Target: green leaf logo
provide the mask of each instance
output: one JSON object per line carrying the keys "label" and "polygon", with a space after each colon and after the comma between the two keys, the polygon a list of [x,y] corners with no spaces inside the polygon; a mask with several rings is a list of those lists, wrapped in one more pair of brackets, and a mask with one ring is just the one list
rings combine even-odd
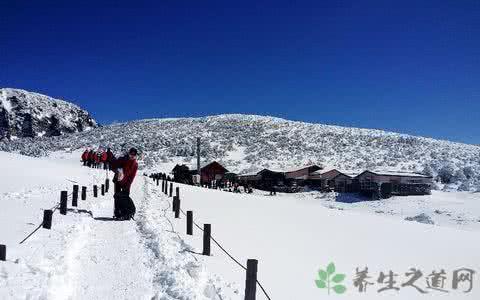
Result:
{"label": "green leaf logo", "polygon": [[342,294],[346,292],[346,287],[340,283],[345,280],[346,274],[334,274],[336,270],[334,263],[333,262],[327,265],[326,271],[321,269],[318,272],[318,277],[315,281],[317,288],[323,289],[327,289],[327,293],[330,294],[330,290],[333,290],[337,294]]}

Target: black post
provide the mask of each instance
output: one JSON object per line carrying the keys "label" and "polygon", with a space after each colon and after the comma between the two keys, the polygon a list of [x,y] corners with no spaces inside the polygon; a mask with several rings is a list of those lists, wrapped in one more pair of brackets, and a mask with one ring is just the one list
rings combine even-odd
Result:
{"label": "black post", "polygon": [[162,178],[162,192],[164,192],[165,182]]}
{"label": "black post", "polygon": [[6,261],[6,245],[0,245],[0,261]]}
{"label": "black post", "polygon": [[[158,187],[159,185],[159,178],[157,176],[156,183]],[[155,180],[155,179],[154,178],[154,180]]]}
{"label": "black post", "polygon": [[104,196],[105,194],[105,186],[103,183],[101,186],[101,195]]}
{"label": "black post", "polygon": [[44,210],[43,223],[42,222],[43,228],[47,229],[51,229],[52,222],[52,218],[53,212],[52,210]]}
{"label": "black post", "polygon": [[179,193],[179,188],[177,185],[176,190],[176,195],[179,199],[179,195],[180,191]]}
{"label": "black post", "polygon": [[78,196],[79,186],[77,185],[73,185],[72,203],[73,208],[78,206]]}
{"label": "black post", "polygon": [[169,197],[172,197],[173,191],[173,184],[171,181],[170,184]]}
{"label": "black post", "polygon": [[86,200],[87,187],[83,186],[82,185],[81,200]]}
{"label": "black post", "polygon": [[187,211],[187,235],[193,235],[193,211]]}
{"label": "black post", "polygon": [[97,185],[94,185],[93,187],[94,197],[97,198],[98,196],[98,189]]}
{"label": "black post", "polygon": [[175,218],[179,218],[180,216],[180,200],[177,196],[175,208]]}
{"label": "black post", "polygon": [[211,253],[210,248],[211,229],[211,224],[204,224],[203,243],[203,255],[210,256]]}
{"label": "black post", "polygon": [[165,178],[165,187],[164,191],[165,195],[169,196],[168,195],[168,182]]}
{"label": "black post", "polygon": [[64,215],[68,214],[67,213],[67,204],[68,192],[66,191],[61,191],[60,208],[60,213]]}
{"label": "black post", "polygon": [[246,282],[245,289],[245,300],[255,300],[256,298],[256,290],[257,274],[258,260],[252,259],[248,259],[247,262]]}
{"label": "black post", "polygon": [[109,189],[109,182],[111,181],[107,178],[105,181],[105,192],[108,193]]}
{"label": "black post", "polygon": [[177,203],[176,198],[177,200],[177,196],[174,196],[172,202],[172,211],[174,212],[176,211],[176,207],[175,207]]}

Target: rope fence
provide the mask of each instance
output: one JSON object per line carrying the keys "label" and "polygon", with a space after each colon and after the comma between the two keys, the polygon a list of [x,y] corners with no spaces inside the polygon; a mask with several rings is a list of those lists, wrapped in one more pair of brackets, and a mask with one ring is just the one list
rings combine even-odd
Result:
{"label": "rope fence", "polygon": [[[245,296],[245,300],[256,300],[256,286],[258,285],[267,299],[271,300],[271,298],[261,283],[257,278],[257,267],[258,261],[254,259],[247,259],[247,267],[241,263],[216,239],[211,234],[211,224],[204,224],[203,229],[193,218],[193,212],[189,211],[185,212],[180,206],[180,189],[177,182],[175,190],[175,196],[173,196],[173,181],[165,176],[162,180],[162,191],[166,197],[173,197],[173,205],[171,206],[168,200],[169,206],[164,211],[164,215],[172,206],[172,210],[175,214],[175,218],[179,218],[180,213],[187,218],[187,234],[193,235],[192,224],[203,233],[203,255],[210,256],[210,240],[214,243],[229,259],[246,272]],[[68,210],[67,205],[68,198],[72,197],[72,207],[78,207],[78,202],[79,184],[76,180],[66,179],[68,181],[75,184],[71,193],[61,190],[60,202],[55,205],[50,209],[44,211],[43,221],[31,232],[18,243],[23,244],[37,232],[40,228],[51,229],[53,214],[59,209],[61,214],[66,215]],[[93,189],[87,191],[86,186],[82,186],[81,195],[81,200],[86,200],[86,194],[94,197],[98,197],[98,185],[93,184]],[[105,195],[109,188],[108,172],[105,180],[105,184],[101,184],[101,196]],[[6,261],[6,245],[0,245],[0,261]],[[157,187],[159,187],[160,176],[154,176],[153,179]],[[166,218],[169,222],[174,233],[174,226],[170,220]],[[190,251],[192,256],[197,260],[193,254],[201,254]]]}
{"label": "rope fence", "polygon": [[[162,179],[162,192],[165,196],[173,198],[173,204],[171,207],[175,214],[175,218],[179,218],[179,213],[180,213],[187,218],[187,234],[191,235],[191,228],[192,224],[204,234],[204,244],[203,255],[210,256],[210,240],[233,262],[241,268],[247,273],[245,293],[245,300],[256,300],[255,289],[255,285],[258,285],[265,296],[268,300],[272,300],[265,288],[257,278],[257,265],[258,261],[249,259],[246,267],[241,263],[218,241],[211,234],[211,224],[205,224],[203,229],[193,218],[193,213],[190,211],[185,212],[180,206],[180,190],[177,182],[175,197],[172,194],[172,181],[168,180],[167,176],[159,174],[153,174],[151,177],[158,187],[160,186],[159,180]],[[170,183],[170,194],[167,190]],[[189,251],[194,254],[201,254],[195,252]],[[169,221],[171,226],[173,224]]]}
{"label": "rope fence", "polygon": [[[67,178],[66,180],[75,184],[73,188],[74,192],[68,193],[65,191],[61,191],[61,196],[60,203],[56,204],[50,209],[44,210],[44,214],[42,222],[31,232],[23,239],[18,244],[22,244],[35,234],[40,228],[51,229],[51,222],[53,214],[60,208],[60,210],[66,210],[61,212],[61,214],[66,214],[68,198],[72,197],[72,201],[73,207],[78,207],[78,202],[77,204],[79,190],[78,189],[78,182]],[[93,190],[87,190],[86,186],[82,186],[82,193],[81,198],[83,201],[86,200],[86,196],[89,195],[95,197],[99,196],[95,192],[97,185],[93,185]],[[105,195],[105,190],[106,189],[102,188],[103,193],[101,194]],[[108,180],[108,175],[105,182],[106,184]],[[102,183],[102,187],[105,185]],[[5,244],[0,246],[5,246]]]}

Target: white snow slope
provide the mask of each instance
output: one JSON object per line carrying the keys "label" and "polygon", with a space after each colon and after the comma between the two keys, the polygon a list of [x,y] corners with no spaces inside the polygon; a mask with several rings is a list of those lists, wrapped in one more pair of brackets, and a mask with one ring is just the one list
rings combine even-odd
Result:
{"label": "white snow slope", "polygon": [[[59,190],[67,188],[71,191],[72,180],[88,186],[90,191],[93,183],[101,183],[105,178],[106,172],[81,167],[77,161],[80,153],[55,153],[45,159],[34,159],[0,152],[0,164],[6,165],[6,172],[0,173],[0,188],[2,208],[0,212],[0,244],[7,244],[7,262],[0,262],[0,299],[243,299],[245,271],[224,254],[216,245],[212,243],[212,256],[208,257],[194,254],[202,251],[202,232],[195,227],[193,236],[185,235],[185,217],[174,219],[170,204],[171,200],[150,179],[139,175],[134,182],[132,195],[137,207],[135,221],[116,222],[111,220],[113,200],[111,191],[105,197],[93,198],[90,192],[86,201],[79,200],[79,207],[69,209],[67,216],[54,213],[52,230],[41,229],[23,244],[17,244],[41,222],[42,209],[54,206],[58,202]],[[360,299],[477,299],[480,295],[480,243],[477,229],[463,230],[446,226],[427,225],[360,211],[327,208],[324,202],[308,195],[297,197],[282,195],[272,197],[257,193],[253,195],[237,194],[189,186],[179,185],[182,210],[193,210],[195,221],[201,226],[205,223],[212,224],[212,236],[243,265],[250,258],[259,259],[258,278],[272,299],[320,299],[328,297],[327,290],[317,288],[318,269],[325,269],[330,262],[335,262],[336,272],[346,274],[343,283],[347,289],[341,297],[330,290],[331,298]],[[452,272],[460,268],[469,268],[476,271],[473,277],[473,289],[466,294],[467,282],[460,283],[458,289],[452,289]],[[433,270],[440,272],[442,268],[446,273],[445,292],[427,289],[426,278]],[[353,284],[356,267],[360,269],[368,267],[371,284],[365,293],[359,293]],[[394,286],[401,289],[377,292],[387,284],[377,283],[380,272],[387,274],[391,270],[397,275]],[[10,187],[13,182],[24,179],[22,174],[13,172],[14,168],[28,170],[42,169],[37,180],[25,180],[23,186]],[[420,269],[424,274],[415,284],[428,293],[421,293],[411,286],[400,287],[409,278],[406,274],[412,268]],[[257,287],[257,299],[267,299]],[[468,201],[478,201],[480,197],[473,196]]]}

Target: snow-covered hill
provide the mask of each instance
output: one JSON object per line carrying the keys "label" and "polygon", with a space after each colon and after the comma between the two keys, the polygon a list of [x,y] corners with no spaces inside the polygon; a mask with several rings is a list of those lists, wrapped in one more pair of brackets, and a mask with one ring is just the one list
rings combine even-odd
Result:
{"label": "snow-covered hill", "polygon": [[40,94],[18,89],[2,88],[0,91],[0,140],[5,139],[14,139],[23,137],[56,136],[68,133],[79,132],[91,129],[97,126],[95,120],[86,111],[71,103]]}
{"label": "snow-covered hill", "polygon": [[271,117],[248,115],[220,115],[198,118],[154,119],[137,121],[100,127],[88,132],[77,133],[72,135],[46,138],[26,139],[0,143],[0,150],[20,153],[35,156],[42,156],[51,151],[65,149],[76,149],[92,146],[108,146],[117,150],[124,150],[131,146],[135,146],[142,150],[147,167],[171,161],[191,163],[195,161],[195,146],[197,135],[202,139],[202,159],[206,161],[217,160],[223,163],[231,171],[241,173],[252,172],[264,167],[276,169],[282,169],[312,163],[316,163],[343,169],[366,169],[385,168],[421,172],[434,175],[438,181],[437,188],[467,190],[477,189],[480,185],[480,147],[478,146],[375,130],[344,127],[298,122]]}

